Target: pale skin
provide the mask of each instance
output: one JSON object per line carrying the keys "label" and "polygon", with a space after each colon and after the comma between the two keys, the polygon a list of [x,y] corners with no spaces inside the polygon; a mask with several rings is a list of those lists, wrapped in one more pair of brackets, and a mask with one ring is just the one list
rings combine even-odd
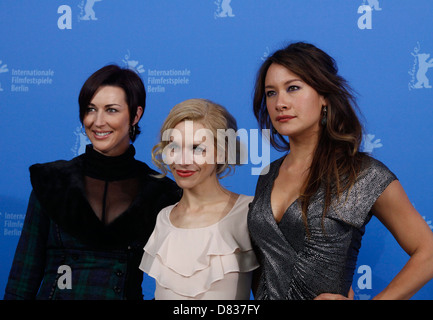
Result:
{"label": "pale skin", "polygon": [[140,106],[137,107],[137,112],[133,120],[132,124],[130,124],[130,116],[125,93],[122,88],[115,86],[101,86],[95,93],[88,107],[86,115],[84,116],[83,123],[87,135],[91,141],[94,149],[99,152],[107,156],[117,156],[123,154],[128,148],[130,144],[130,138],[129,133],[130,127],[138,123],[143,113],[143,108]]}
{"label": "pale skin", "polygon": [[[188,229],[189,228],[200,228],[209,226],[216,223],[229,213],[236,201],[239,195],[229,191],[222,186],[216,174],[216,158],[210,163],[197,163],[194,158],[195,156],[187,152],[201,148],[200,155],[206,155],[206,150],[210,150],[210,148],[215,148],[212,142],[195,139],[189,143],[185,140],[185,120],[174,127],[182,133],[181,141],[175,138],[172,142],[178,148],[179,152],[175,162],[170,167],[177,184],[183,189],[183,195],[179,202],[173,209],[170,214],[170,221],[175,227]],[[194,134],[197,130],[205,128],[200,122],[194,122]],[[189,156],[193,157],[192,161],[186,161]]]}
{"label": "pale skin", "polygon": [[[327,103],[326,99],[300,79],[301,78],[279,64],[272,64],[268,70],[265,81],[266,101],[269,114],[274,128],[282,135],[288,136],[290,143],[290,153],[285,157],[273,187],[271,195],[271,205],[275,220],[280,221],[286,210],[301,194],[301,188],[306,178],[312,160],[312,156],[318,142],[318,136],[321,129],[320,120],[322,116],[322,109]],[[395,180],[385,189],[373,206],[372,212],[392,234],[403,249],[410,257],[405,265],[384,290],[373,299],[409,299],[433,277],[433,234],[428,225],[412,205],[400,182]],[[336,294],[324,293],[317,296],[315,300],[338,300],[353,299],[353,292],[351,289],[347,297]],[[288,115],[288,118],[277,118],[282,115]]]}

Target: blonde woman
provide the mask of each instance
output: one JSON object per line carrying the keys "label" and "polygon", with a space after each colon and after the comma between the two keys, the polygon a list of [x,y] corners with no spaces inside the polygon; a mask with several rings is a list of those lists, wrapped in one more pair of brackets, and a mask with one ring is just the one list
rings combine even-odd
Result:
{"label": "blonde woman", "polygon": [[231,192],[222,186],[219,180],[235,167],[237,161],[230,161],[230,143],[223,133],[230,129],[237,130],[236,120],[224,107],[204,99],[189,99],[175,106],[170,112],[161,129],[161,141],[153,148],[152,157],[165,176],[169,170],[173,175],[179,187],[183,189],[183,194],[179,202],[164,209],[158,215],[155,229],[145,247],[140,269],[156,279],[155,299],[179,300],[184,299],[216,299],[220,300],[249,299],[250,293],[252,271],[258,267],[249,237],[247,225],[248,204],[252,201],[252,197]]}

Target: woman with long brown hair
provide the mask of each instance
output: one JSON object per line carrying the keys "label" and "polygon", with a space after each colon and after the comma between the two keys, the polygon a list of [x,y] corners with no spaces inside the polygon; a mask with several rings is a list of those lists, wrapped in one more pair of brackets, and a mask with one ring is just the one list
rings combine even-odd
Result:
{"label": "woman with long brown hair", "polygon": [[277,51],[265,61],[258,72],[254,97],[254,112],[261,129],[270,129],[270,142],[277,149],[288,153],[270,164],[268,173],[259,177],[254,200],[250,207],[248,221],[251,237],[256,247],[261,268],[257,278],[255,299],[331,299],[347,297],[350,289],[363,234],[370,218],[373,214],[387,227],[411,258],[402,270],[376,298],[391,299],[408,299],[433,277],[433,234],[423,219],[413,207],[396,177],[384,164],[360,151],[363,130],[355,110],[356,102],[347,83],[338,73],[334,59],[314,45],[299,42]]}

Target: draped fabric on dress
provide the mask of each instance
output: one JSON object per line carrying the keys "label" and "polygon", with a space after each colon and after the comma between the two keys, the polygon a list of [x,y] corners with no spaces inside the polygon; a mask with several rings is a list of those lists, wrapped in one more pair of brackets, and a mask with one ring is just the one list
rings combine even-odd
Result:
{"label": "draped fabric on dress", "polygon": [[271,194],[273,185],[284,157],[271,163],[269,173],[259,177],[254,200],[251,204],[248,216],[248,226],[261,268],[261,273],[255,299],[312,299],[321,293],[333,293],[347,295],[351,285],[362,237],[365,231],[365,226],[371,218],[371,208],[376,200],[390,183],[397,178],[387,167],[377,160],[367,156],[360,174],[353,187],[342,195],[340,200],[333,199],[333,203],[322,224],[322,217],[324,205],[324,189],[320,188],[310,201],[308,209],[308,225],[309,235],[307,235],[302,218],[302,213],[299,201],[293,202],[287,209],[279,223],[275,221],[271,206]]}

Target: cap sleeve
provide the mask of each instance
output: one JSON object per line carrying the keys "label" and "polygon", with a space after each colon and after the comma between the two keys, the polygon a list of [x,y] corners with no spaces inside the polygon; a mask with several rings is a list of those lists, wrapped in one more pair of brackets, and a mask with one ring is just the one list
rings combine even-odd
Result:
{"label": "cap sleeve", "polygon": [[371,218],[371,209],[376,201],[382,193],[388,186],[392,182],[397,179],[396,175],[392,172],[380,161],[367,156],[364,167],[352,188],[344,192],[337,204],[336,201],[326,216],[340,220],[341,220],[358,228],[360,228]]}

